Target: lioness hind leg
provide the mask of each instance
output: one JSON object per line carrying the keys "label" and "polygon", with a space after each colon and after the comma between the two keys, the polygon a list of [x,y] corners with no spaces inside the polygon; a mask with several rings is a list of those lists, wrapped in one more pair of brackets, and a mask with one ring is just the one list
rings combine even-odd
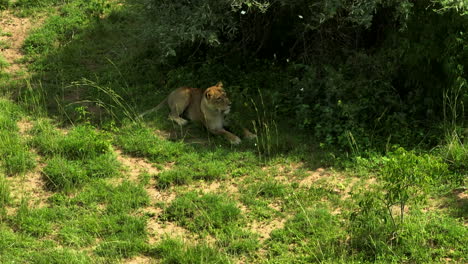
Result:
{"label": "lioness hind leg", "polygon": [[169,116],[168,119],[173,121],[177,123],[177,124],[181,126],[185,125],[188,121],[182,118],[181,116],[184,112],[188,106],[190,102],[190,90],[187,88],[182,87],[184,88],[179,88],[172,92],[168,97],[168,103],[170,110]]}
{"label": "lioness hind leg", "polygon": [[223,135],[231,144],[237,145],[241,143],[241,139],[237,136],[234,134],[224,129],[220,129],[216,130],[210,130],[211,133],[219,135]]}
{"label": "lioness hind leg", "polygon": [[253,133],[246,128],[244,128],[246,127],[242,128],[243,136],[248,139],[254,139],[258,136],[257,135]]}

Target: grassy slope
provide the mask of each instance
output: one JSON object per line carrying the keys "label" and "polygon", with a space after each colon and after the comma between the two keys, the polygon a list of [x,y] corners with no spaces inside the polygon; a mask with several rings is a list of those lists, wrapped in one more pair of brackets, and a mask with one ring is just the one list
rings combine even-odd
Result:
{"label": "grassy slope", "polygon": [[[170,124],[162,119],[144,125],[130,122],[119,125],[111,122],[98,129],[90,125],[87,112],[79,109],[75,113],[81,121],[63,129],[56,120],[44,117],[42,93],[26,93],[22,94],[23,108],[8,99],[0,99],[0,165],[0,262],[61,263],[113,263],[117,261],[139,263],[158,261],[164,263],[300,263],[323,262],[328,263],[377,262],[465,262],[467,258],[466,191],[462,189],[451,191],[450,187],[420,189],[417,185],[407,208],[404,220],[399,223],[397,206],[385,207],[382,188],[388,187],[388,175],[409,173],[404,166],[416,169],[410,173],[424,177],[434,171],[460,178],[460,172],[453,172],[437,157],[395,152],[393,156],[357,160],[350,170],[342,171],[319,167],[325,163],[307,144],[303,149],[288,141],[296,151],[283,152],[284,147],[278,147],[275,155],[265,157],[272,142],[263,138],[255,142],[247,142],[239,147],[230,147],[221,139],[208,136],[196,128],[190,129],[196,138],[208,139],[201,142],[170,141],[155,133],[155,129],[170,130]],[[63,67],[62,75],[86,76],[91,68],[98,78],[110,78],[98,74],[105,72],[93,57],[105,51],[104,47],[120,36],[117,32],[100,45],[85,34],[67,46],[59,57],[41,57],[50,51],[35,48],[49,45],[36,46],[29,43],[29,58],[34,60],[32,76],[42,71],[38,66]],[[61,38],[60,32],[46,32],[58,25],[73,27],[79,32],[90,23],[78,14],[68,16],[71,20],[63,21],[52,15],[45,30],[38,30],[30,41],[37,43],[57,34],[56,42]],[[67,85],[43,75],[45,92]],[[12,80],[5,74],[1,81],[11,87],[24,89],[22,82]],[[103,24],[89,31],[107,32],[111,24]],[[73,57],[79,50],[87,47],[87,56]],[[61,95],[72,100],[73,89]],[[115,2],[109,9],[122,7]],[[68,6],[70,14],[78,9]],[[22,15],[45,11],[39,9]],[[112,102],[116,105],[122,102],[117,99]],[[422,190],[428,197],[419,196]]]}

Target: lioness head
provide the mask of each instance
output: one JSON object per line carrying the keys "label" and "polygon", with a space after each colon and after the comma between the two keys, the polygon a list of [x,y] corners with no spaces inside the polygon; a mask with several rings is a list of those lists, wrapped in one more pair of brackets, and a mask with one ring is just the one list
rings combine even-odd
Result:
{"label": "lioness head", "polygon": [[222,82],[218,82],[215,86],[210,87],[205,90],[204,95],[207,103],[209,103],[210,107],[226,114],[229,113],[231,103],[225,91],[224,91]]}

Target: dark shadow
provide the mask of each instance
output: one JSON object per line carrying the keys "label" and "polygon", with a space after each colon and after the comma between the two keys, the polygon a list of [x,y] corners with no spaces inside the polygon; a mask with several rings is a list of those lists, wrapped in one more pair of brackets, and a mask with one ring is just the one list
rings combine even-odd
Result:
{"label": "dark shadow", "polygon": [[[57,45],[48,43],[42,43],[40,38],[43,33],[40,28],[33,33],[25,49],[34,47],[38,53],[32,52],[28,57],[32,60],[31,69],[33,73],[31,83],[33,93],[38,93],[47,106],[47,112],[65,123],[77,123],[89,120],[98,125],[106,126],[111,122],[122,123],[128,119],[137,119],[138,114],[154,107],[165,98],[170,91],[179,86],[186,85],[203,88],[216,83],[220,80],[226,81],[228,93],[235,97],[233,109],[234,115],[250,120],[258,119],[261,126],[257,132],[260,141],[244,140],[240,146],[233,147],[221,137],[211,135],[201,126],[193,125],[180,129],[167,120],[167,110],[145,118],[144,122],[156,131],[160,130],[172,140],[182,140],[188,144],[195,145],[195,150],[204,150],[222,147],[234,151],[248,151],[257,152],[263,161],[267,161],[277,156],[289,155],[298,156],[305,166],[313,170],[328,165],[323,151],[319,151],[313,142],[312,136],[299,132],[281,124],[290,120],[265,115],[274,99],[282,97],[266,91],[259,96],[256,90],[268,87],[270,82],[287,84],[289,80],[278,75],[272,80],[268,72],[270,68],[260,68],[251,78],[255,80],[257,86],[248,91],[242,88],[239,79],[244,69],[234,69],[235,65],[230,65],[222,61],[216,62],[214,66],[200,70],[199,64],[188,62],[182,65],[180,57],[173,63],[160,64],[158,48],[143,37],[147,29],[142,27],[145,11],[141,1],[124,1],[109,12],[93,11],[83,18],[85,22],[62,21],[73,15],[65,9],[60,9],[60,15],[52,20],[48,19],[43,27],[56,23],[55,28],[63,23]],[[264,124],[271,124],[278,121],[278,131],[271,130],[265,133]],[[189,50],[199,48],[195,45],[181,45]],[[28,89],[24,87],[21,96],[28,96]],[[205,58],[201,57],[199,63],[205,63]],[[46,57],[38,56],[43,52],[47,53]],[[251,102],[256,102],[255,110],[252,106]],[[180,54],[191,53],[186,50]],[[241,108],[251,104],[245,109]],[[247,125],[252,125],[248,120]]]}
{"label": "dark shadow", "polygon": [[445,196],[442,204],[441,207],[449,209],[449,212],[452,216],[456,218],[467,219],[468,217],[468,191],[466,188],[462,187],[461,188],[457,188],[453,190],[448,194]]}

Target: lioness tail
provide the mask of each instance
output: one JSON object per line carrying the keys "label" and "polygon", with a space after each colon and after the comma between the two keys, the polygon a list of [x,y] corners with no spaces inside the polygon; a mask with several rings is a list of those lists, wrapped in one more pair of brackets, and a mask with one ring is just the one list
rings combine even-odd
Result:
{"label": "lioness tail", "polygon": [[155,107],[140,114],[139,117],[141,118],[148,114],[150,114],[150,113],[158,111],[167,101],[168,98],[167,97]]}

